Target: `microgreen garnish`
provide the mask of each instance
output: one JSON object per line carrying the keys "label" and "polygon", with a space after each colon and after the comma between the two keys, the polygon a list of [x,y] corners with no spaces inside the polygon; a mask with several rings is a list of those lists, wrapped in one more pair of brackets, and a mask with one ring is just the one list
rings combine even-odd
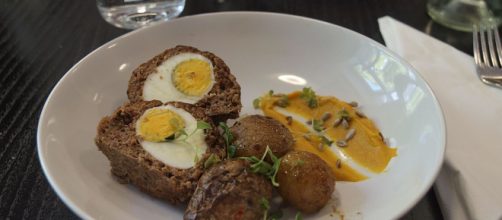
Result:
{"label": "microgreen garnish", "polygon": [[260,108],[260,106],[261,98],[257,98],[253,100],[253,107],[256,109]]}
{"label": "microgreen garnish", "polygon": [[208,123],[204,121],[200,120],[198,120],[197,123],[197,129],[199,129],[206,130],[211,128],[211,125]]}
{"label": "microgreen garnish", "polygon": [[270,213],[271,206],[269,202],[266,198],[262,197],[261,197],[260,201],[260,205],[263,210],[264,210],[263,219],[264,220],[278,220],[282,218],[283,214],[282,210],[280,209],[272,213]]}
{"label": "microgreen garnish", "polygon": [[268,218],[268,220],[278,220],[282,218],[283,217],[283,213],[282,210],[278,209],[280,210],[278,210],[275,212],[270,214]]}
{"label": "microgreen garnish", "polygon": [[303,88],[302,92],[299,97],[306,101],[309,108],[316,108],[318,105],[318,101],[315,93],[310,87],[307,87]]}
{"label": "microgreen garnish", "polygon": [[270,207],[269,201],[266,198],[262,197],[261,197],[260,201],[260,205],[261,207],[264,211],[263,220],[267,220],[268,214]]}
{"label": "microgreen garnish", "polygon": [[313,129],[318,132],[320,132],[324,130],[324,126],[323,128],[324,124],[323,121],[315,119],[312,122]]}
{"label": "microgreen garnish", "polygon": [[211,154],[206,160],[204,163],[204,169],[208,169],[209,168],[215,164],[221,161],[221,160],[217,155],[213,154]]}
{"label": "microgreen garnish", "polygon": [[219,125],[220,128],[222,128],[223,132],[222,136],[223,135],[227,149],[227,158],[232,158],[235,156],[236,146],[232,144],[232,143],[234,139],[233,135],[230,130],[228,126],[228,125],[223,122],[220,122]]}
{"label": "microgreen garnish", "polygon": [[[199,120],[197,122],[196,130],[195,128],[189,135],[184,128],[179,128],[174,135],[174,138],[172,137],[173,135],[170,136],[166,138],[166,141],[171,140],[179,140],[186,143],[187,139],[189,138],[199,130],[206,130],[211,129],[211,125],[205,121]],[[178,123],[173,121],[170,123]]]}
{"label": "microgreen garnish", "polygon": [[273,90],[269,90],[268,95],[271,96],[275,93],[274,92]]}
{"label": "microgreen garnish", "polygon": [[187,133],[185,129],[180,127],[177,120],[172,119],[170,122],[173,127],[177,129],[177,131],[173,134],[165,138],[166,143],[167,142],[176,141],[174,140],[179,141],[183,143],[192,147],[196,153],[194,159],[196,163],[200,158],[198,157],[200,149],[198,147],[194,146],[191,145],[188,141],[189,138],[193,135],[199,130],[206,130],[211,129],[211,125],[208,123],[204,121],[200,120],[197,121],[196,129],[194,129],[191,133]]}
{"label": "microgreen garnish", "polygon": [[322,136],[319,136],[320,139],[322,143],[326,144],[327,146],[331,146],[333,143],[334,142],[330,140],[324,136],[320,135]]}
{"label": "microgreen garnish", "polygon": [[303,218],[301,212],[297,212],[297,214],[295,216],[295,220],[303,220]]}
{"label": "microgreen garnish", "polygon": [[338,114],[339,117],[346,120],[350,120],[350,116],[349,112],[345,109],[343,109],[339,111]]}
{"label": "microgreen garnish", "polygon": [[235,155],[236,151],[236,147],[235,145],[231,145],[227,147],[227,157],[229,158],[233,158]]}
{"label": "microgreen garnish", "polygon": [[284,108],[288,106],[289,104],[289,99],[287,95],[280,95],[278,100],[277,101],[276,100],[274,104],[280,107]]}
{"label": "microgreen garnish", "polygon": [[[272,152],[268,146],[267,147],[261,159],[258,159],[258,158],[254,156],[248,157],[242,157],[239,159],[243,159],[249,161],[251,164],[250,168],[253,173],[258,173],[263,175],[270,179],[272,183],[272,185],[278,187],[279,185],[276,181],[276,176],[280,165],[281,159],[277,158]],[[265,161],[265,159],[268,154],[273,163],[272,165],[269,163]]]}

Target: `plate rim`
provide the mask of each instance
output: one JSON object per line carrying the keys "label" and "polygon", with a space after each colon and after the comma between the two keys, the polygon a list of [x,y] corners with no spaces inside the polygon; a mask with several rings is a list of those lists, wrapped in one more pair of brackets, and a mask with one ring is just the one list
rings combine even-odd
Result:
{"label": "plate rim", "polygon": [[440,151],[439,160],[434,168],[432,178],[418,191],[420,191],[415,198],[409,201],[405,208],[391,216],[391,220],[401,217],[420,201],[433,185],[439,173],[444,162],[447,143],[447,129],[444,115],[444,111],[434,91],[430,85],[414,67],[403,58],[377,41],[362,34],[342,26],[329,22],[302,16],[290,14],[273,12],[253,11],[226,11],[224,12],[214,12],[197,14],[180,17],[173,20],[156,24],[138,29],[116,37],[93,50],[82,58],[69,69],[57,82],[47,97],[40,114],[37,127],[37,135],[36,137],[38,158],[44,175],[52,188],[67,207],[80,217],[84,219],[93,219],[91,215],[79,207],[74,201],[67,197],[54,179],[53,175],[47,166],[47,163],[42,153],[43,149],[48,147],[43,147],[41,132],[44,124],[47,120],[47,109],[49,105],[54,98],[55,94],[64,82],[66,78],[75,73],[75,71],[83,62],[96,53],[106,47],[115,43],[120,40],[144,31],[179,20],[195,19],[199,17],[222,16],[239,16],[243,15],[270,16],[282,17],[296,19],[301,19],[306,21],[313,22],[338,28],[360,38],[366,40],[389,54],[393,58],[397,60],[409,69],[413,70],[414,74],[424,83],[425,87],[432,96],[432,100],[438,110],[440,120],[441,134],[441,141],[442,150]]}

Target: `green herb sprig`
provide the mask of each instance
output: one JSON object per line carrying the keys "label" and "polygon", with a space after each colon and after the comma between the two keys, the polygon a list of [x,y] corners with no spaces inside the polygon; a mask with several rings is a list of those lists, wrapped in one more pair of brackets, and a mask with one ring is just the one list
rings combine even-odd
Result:
{"label": "green herb sprig", "polygon": [[208,169],[209,168],[215,164],[221,161],[221,160],[217,155],[213,154],[211,154],[206,160],[204,163],[204,169]]}
{"label": "green herb sprig", "polygon": [[256,109],[260,108],[261,100],[261,98],[257,98],[253,100],[253,107]]}
{"label": "green herb sprig", "polygon": [[287,95],[281,94],[280,96],[279,94],[279,99],[274,103],[275,105],[280,107],[285,108],[290,105],[289,97]]}
{"label": "green herb sprig", "polygon": [[[186,131],[185,128],[180,128],[175,132],[174,136],[172,135],[166,138],[166,141],[170,141],[177,140],[187,143],[187,139],[189,138],[199,130],[206,130],[211,129],[211,125],[208,123],[204,121],[200,120],[197,121],[196,129],[194,129],[189,135]],[[178,127],[177,125],[173,125],[173,127]],[[177,123],[175,122],[171,121],[171,123]]]}
{"label": "green herb sprig", "polygon": [[318,102],[316,94],[310,87],[304,87],[300,95],[300,99],[301,98],[306,101],[309,108],[314,108],[318,107]]}
{"label": "green herb sprig", "polygon": [[262,197],[261,197],[260,201],[260,205],[261,207],[264,211],[263,220],[267,220],[268,216],[268,214],[270,207],[269,201],[266,198]]}
{"label": "green herb sprig", "polygon": [[334,142],[331,140],[330,140],[324,136],[322,135],[318,136],[320,137],[322,143],[326,145],[331,146]]}
{"label": "green herb sprig", "polygon": [[295,216],[295,220],[303,220],[303,218],[301,212],[297,212]]}
{"label": "green herb sprig", "polygon": [[349,120],[351,119],[350,116],[349,112],[345,109],[344,108],[342,109],[337,113],[340,119],[341,118],[343,120],[351,121]]}
{"label": "green herb sprig", "polygon": [[316,119],[312,120],[312,127],[315,131],[320,132],[321,132],[325,129],[324,126],[324,122],[321,120]]}
{"label": "green herb sprig", "polygon": [[234,139],[233,135],[230,130],[227,124],[223,122],[220,122],[219,125],[220,128],[222,128],[223,132],[222,136],[223,135],[227,149],[227,158],[229,159],[234,157],[236,152],[236,146],[232,144],[232,143]]}
{"label": "green herb sprig", "polygon": [[[251,170],[252,172],[261,174],[265,176],[271,180],[273,186],[274,186],[278,187],[280,183],[276,182],[276,176],[280,166],[281,160],[281,159],[276,157],[272,152],[268,146],[267,147],[261,159],[258,159],[258,158],[254,156],[248,157],[240,157],[240,159],[243,159],[248,161],[251,162]],[[272,165],[269,163],[265,161],[265,159],[268,154],[273,163]]]}
{"label": "green herb sprig", "polygon": [[269,202],[266,198],[262,197],[261,197],[260,201],[260,205],[261,207],[264,211],[263,220],[278,220],[282,218],[283,214],[282,210],[280,210],[280,209],[274,212],[270,213],[270,211],[271,207]]}
{"label": "green herb sprig", "polygon": [[278,220],[282,218],[283,217],[283,213],[282,210],[278,209],[280,210],[275,211],[277,212],[270,213],[269,217],[268,215],[268,220]]}
{"label": "green herb sprig", "polygon": [[[197,120],[196,130],[195,128],[191,133],[186,133],[188,132],[184,128],[180,128],[172,135],[164,139],[167,142],[175,141],[179,141],[183,143],[192,147],[196,153],[196,155],[194,159],[196,163],[200,159],[199,156],[198,157],[200,150],[197,146],[193,146],[188,143],[188,139],[198,131],[201,130],[208,130],[212,128],[210,124],[206,122],[201,120]],[[172,126],[176,128],[180,127],[175,120],[171,120],[170,122]]]}

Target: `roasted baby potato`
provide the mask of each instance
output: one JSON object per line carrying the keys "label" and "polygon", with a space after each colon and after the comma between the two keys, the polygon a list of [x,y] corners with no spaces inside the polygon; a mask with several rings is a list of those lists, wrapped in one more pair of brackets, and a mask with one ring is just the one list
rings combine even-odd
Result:
{"label": "roasted baby potato", "polygon": [[291,151],[281,158],[282,159],[277,176],[277,178],[279,185],[278,189],[279,193],[285,201],[299,210],[305,213],[313,213],[318,211],[325,206],[330,199],[335,187],[335,181],[333,173],[327,164],[319,157],[312,153],[304,151]]}
{"label": "roasted baby potato", "polygon": [[285,155],[288,151],[292,150],[294,142],[293,136],[287,128],[279,122],[269,117],[258,115],[251,115],[243,118],[236,122],[230,129],[235,138],[233,143],[236,147],[236,157],[245,157],[254,156],[260,158],[264,153],[267,146],[269,147],[274,154],[278,157]]}

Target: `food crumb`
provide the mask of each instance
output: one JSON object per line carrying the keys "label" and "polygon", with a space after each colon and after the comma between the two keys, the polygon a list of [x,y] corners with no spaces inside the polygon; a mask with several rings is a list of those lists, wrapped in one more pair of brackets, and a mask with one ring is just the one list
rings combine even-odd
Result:
{"label": "food crumb", "polygon": [[293,120],[292,116],[288,116],[286,117],[287,123],[288,125],[292,125]]}

